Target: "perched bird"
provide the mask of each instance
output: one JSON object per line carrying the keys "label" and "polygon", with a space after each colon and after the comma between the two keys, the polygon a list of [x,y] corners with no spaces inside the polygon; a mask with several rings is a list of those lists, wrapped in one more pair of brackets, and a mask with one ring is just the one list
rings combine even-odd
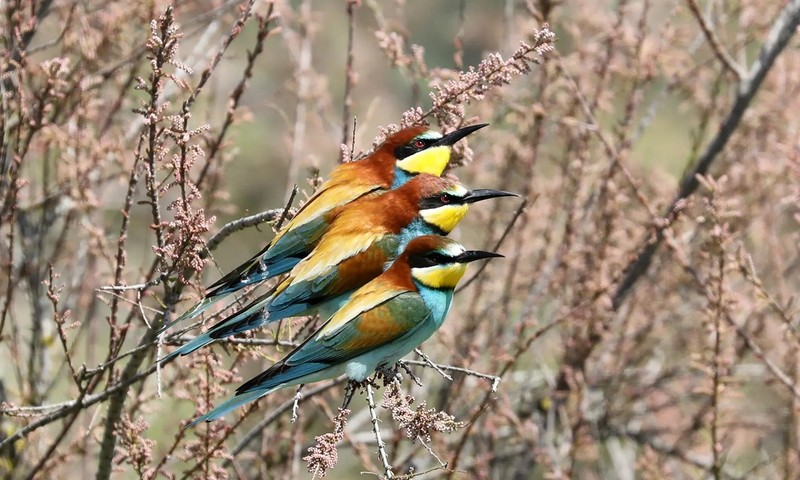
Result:
{"label": "perched bird", "polygon": [[333,170],[330,177],[264,249],[208,287],[205,298],[163,329],[167,328],[181,321],[196,317],[216,302],[248,286],[287,272],[306,257],[328,228],[330,220],[328,213],[361,197],[399,187],[418,174],[425,173],[440,176],[451,159],[451,147],[459,140],[488,124],[476,124],[459,129],[445,135],[422,126],[407,127],[389,136],[372,154],[360,160],[340,165]]}
{"label": "perched bird", "polygon": [[429,234],[448,235],[466,214],[470,203],[492,198],[517,195],[505,191],[485,189],[469,190],[456,180],[421,173],[400,187],[379,195],[362,198],[330,212],[329,227],[311,253],[291,270],[287,278],[275,288],[169,354],[164,360],[189,353],[216,340],[259,327],[289,317],[319,313],[326,319],[346,302],[351,293],[382,273],[387,262],[396,258],[413,238]]}
{"label": "perched bird", "polygon": [[503,255],[484,251],[468,251],[456,241],[441,236],[427,235],[415,238],[385,272],[353,293],[348,302],[311,336],[279,362],[238,388],[235,396],[196,420],[192,424],[217,419],[238,407],[255,400],[280,388],[334,378],[344,374],[351,380],[362,383],[378,368],[388,368],[427,339],[441,326],[450,307],[455,287],[466,271],[467,263]]}

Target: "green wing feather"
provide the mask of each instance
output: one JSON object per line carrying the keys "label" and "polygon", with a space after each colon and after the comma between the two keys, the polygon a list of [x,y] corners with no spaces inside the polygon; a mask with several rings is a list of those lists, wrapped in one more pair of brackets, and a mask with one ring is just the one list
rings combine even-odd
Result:
{"label": "green wing feather", "polygon": [[287,359],[286,365],[295,365],[307,362],[328,362],[333,363],[345,361],[399,339],[411,332],[429,316],[430,312],[421,297],[415,292],[402,292],[388,300],[361,313],[332,331],[327,331],[327,323],[315,337]]}

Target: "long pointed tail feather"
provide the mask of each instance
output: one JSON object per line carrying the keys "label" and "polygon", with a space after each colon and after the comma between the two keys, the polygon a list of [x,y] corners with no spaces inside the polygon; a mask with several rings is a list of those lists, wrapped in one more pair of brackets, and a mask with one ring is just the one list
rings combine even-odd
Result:
{"label": "long pointed tail feather", "polygon": [[190,354],[196,350],[221,339],[240,333],[254,329],[272,322],[264,310],[264,306],[268,304],[272,296],[268,293],[253,302],[242,310],[233,314],[217,323],[204,333],[199,335],[162,358],[158,361],[166,361],[177,356],[184,356]]}
{"label": "long pointed tail feather", "polygon": [[229,272],[209,286],[207,290],[213,290],[223,286],[233,284],[238,282],[242,279],[246,278],[252,273],[266,270],[266,268],[262,262],[264,256],[271,246],[269,244],[248,260]]}
{"label": "long pointed tail feather", "polygon": [[163,326],[159,331],[160,334],[181,322],[195,318],[209,309],[212,305],[234,293],[238,292],[246,287],[277,275],[273,275],[265,271],[240,280],[236,279],[210,287],[204,299],[185,312],[173,321]]}
{"label": "long pointed tail feather", "polygon": [[[212,305],[243,288],[245,285],[239,288],[232,289],[225,291],[219,291],[210,293],[202,300],[186,312],[173,321],[167,324],[160,329],[158,333],[162,333],[177,324],[181,322],[195,318],[209,309]],[[270,296],[275,292],[277,285],[270,289],[255,301],[259,301],[266,297]],[[231,320],[230,316],[213,327],[212,330],[218,326]],[[244,308],[248,309],[250,305]],[[248,328],[240,331],[246,331]],[[224,338],[222,337],[214,337],[217,338]],[[242,313],[245,312],[243,308]]]}
{"label": "long pointed tail feather", "polygon": [[216,420],[222,417],[228,413],[246,404],[256,400],[274,391],[274,389],[270,390],[261,390],[248,392],[243,394],[234,396],[212,410],[196,419],[189,424],[187,428],[195,426],[202,422],[208,422]]}
{"label": "long pointed tail feather", "polygon": [[192,319],[200,315],[213,305],[220,298],[210,298],[206,297],[187,311],[171,322],[164,325],[158,332],[159,334],[186,320]]}
{"label": "long pointed tail feather", "polygon": [[289,271],[298,263],[302,260],[302,257],[288,257],[276,261],[267,265],[262,265],[257,262],[231,272],[207,288],[206,298],[212,298],[236,292],[246,287],[280,275]]}
{"label": "long pointed tail feather", "polygon": [[222,320],[216,324],[207,332],[212,339],[221,339],[229,336],[247,331],[271,323],[272,319],[267,314],[265,308],[272,300],[272,293],[268,292],[252,302],[239,311]]}
{"label": "long pointed tail feather", "polygon": [[[199,335],[170,353],[158,360],[164,362],[177,356],[185,356],[199,349],[220,339],[256,328],[263,324],[270,323],[266,319],[266,314],[262,314],[259,308],[254,308],[244,312],[239,312],[221,321],[206,332]],[[241,316],[247,313],[244,317]]]}
{"label": "long pointed tail feather", "polygon": [[[319,379],[314,377],[315,374],[323,373],[331,366],[323,363],[308,363],[284,368],[280,362],[263,373],[251,379],[236,390],[236,395],[202,416],[193,421],[189,426],[190,427],[204,421],[213,421],[242,406],[286,386],[296,385],[310,381],[318,381]],[[337,374],[333,374],[327,378],[334,378]]]}
{"label": "long pointed tail feather", "polygon": [[168,361],[175,357],[187,355],[204,346],[214,342],[216,340],[210,336],[208,331],[200,335],[199,335],[170,353],[156,360],[157,363],[163,363]]}

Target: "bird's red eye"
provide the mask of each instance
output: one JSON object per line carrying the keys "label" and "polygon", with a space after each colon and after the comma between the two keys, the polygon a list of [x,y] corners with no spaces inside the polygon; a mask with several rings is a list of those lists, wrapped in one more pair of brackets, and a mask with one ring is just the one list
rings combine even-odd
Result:
{"label": "bird's red eye", "polygon": [[444,194],[442,196],[441,194],[440,201],[445,204],[446,204],[450,202],[450,199],[448,195]]}
{"label": "bird's red eye", "polygon": [[419,139],[418,139],[413,142],[414,147],[415,147],[420,149],[424,147],[425,145],[424,141]]}

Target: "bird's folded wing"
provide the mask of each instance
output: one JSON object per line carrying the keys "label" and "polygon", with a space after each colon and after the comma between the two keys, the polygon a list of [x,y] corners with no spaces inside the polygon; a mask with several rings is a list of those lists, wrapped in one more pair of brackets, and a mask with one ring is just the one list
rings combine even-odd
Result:
{"label": "bird's folded wing", "polygon": [[307,255],[326,230],[329,220],[325,213],[381,188],[372,184],[351,184],[337,183],[322,186],[281,230],[267,247],[208,287],[207,291],[212,297],[216,290],[249,275],[263,265],[271,270],[270,276],[278,275],[288,271]]}
{"label": "bird's folded wing", "polygon": [[404,288],[398,288],[379,278],[356,292],[347,304],[335,314],[331,318],[313,337],[294,353],[287,358],[287,366],[307,362],[329,362],[346,360],[402,337],[410,332],[430,315],[430,311],[417,292]]}
{"label": "bird's folded wing", "polygon": [[[279,262],[284,259],[294,258],[292,267],[308,254],[314,247],[325,232],[328,226],[328,220],[324,214],[309,220],[308,222],[298,225],[291,229],[284,230],[280,237],[276,237],[272,242],[268,250],[265,252],[263,260],[268,267]],[[288,271],[291,267],[283,271]]]}
{"label": "bird's folded wing", "polygon": [[430,311],[417,292],[406,292],[397,296],[390,301],[364,312],[338,328],[325,334],[321,341],[328,349],[345,352],[356,355],[379,347],[404,337],[413,331],[430,316]]}
{"label": "bird's folded wing", "polygon": [[294,229],[320,218],[333,209],[349,203],[362,196],[380,189],[381,186],[372,182],[360,182],[356,177],[346,182],[332,181],[326,182],[303,206],[277,235],[273,243],[278,243],[283,236]]}
{"label": "bird's folded wing", "polygon": [[279,362],[242,385],[236,391],[238,396],[256,390],[268,390],[282,383],[351,359],[365,352],[400,338],[409,333],[418,325],[426,320],[430,312],[417,292],[404,288],[398,288],[377,279],[355,293],[350,301],[316,332]]}
{"label": "bird's folded wing", "polygon": [[347,361],[367,352],[402,338],[411,332],[430,315],[418,294],[406,292],[392,299],[405,303],[405,307],[414,310],[425,309],[412,315],[395,315],[396,305],[394,301],[388,302],[363,312],[335,330],[324,334],[320,333],[287,358],[284,362],[284,368],[308,364],[325,364],[330,365]]}
{"label": "bird's folded wing", "polygon": [[[297,266],[290,277],[291,283],[280,289],[270,306],[270,311],[282,310],[293,304],[304,303],[311,305],[319,304],[330,298],[356,290],[381,274],[385,263],[392,257],[397,245],[396,236],[385,236],[370,242],[363,243],[364,238],[348,241],[342,242],[336,247],[332,241],[329,246],[325,237],[318,249]],[[340,262],[331,265],[324,262],[337,259],[341,256],[346,256]],[[309,274],[316,273],[315,277]]]}
{"label": "bird's folded wing", "polygon": [[367,224],[369,219],[364,219],[365,224],[354,226],[350,229],[341,228],[337,225],[329,229],[308,257],[301,262],[292,270],[291,275],[297,282],[307,281],[317,278],[329,269],[338,265],[343,261],[356,255],[366,250],[372,245],[382,239],[386,232],[379,227],[373,228]]}

